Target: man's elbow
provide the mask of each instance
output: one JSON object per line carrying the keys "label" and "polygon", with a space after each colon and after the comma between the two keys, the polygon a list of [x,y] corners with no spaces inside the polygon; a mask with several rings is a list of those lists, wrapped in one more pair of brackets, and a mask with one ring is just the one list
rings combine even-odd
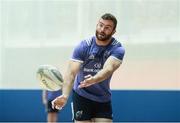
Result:
{"label": "man's elbow", "polygon": [[115,70],[114,71],[113,67],[107,67],[106,70],[106,76],[111,76]]}

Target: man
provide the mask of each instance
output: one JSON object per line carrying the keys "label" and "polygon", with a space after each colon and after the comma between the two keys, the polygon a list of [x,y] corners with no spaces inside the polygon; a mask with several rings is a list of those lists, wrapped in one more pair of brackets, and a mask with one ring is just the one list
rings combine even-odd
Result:
{"label": "man", "polygon": [[112,122],[112,117],[111,94],[109,84],[110,86],[110,80],[113,73],[121,64],[124,56],[125,50],[118,41],[114,38],[112,36],[116,31],[117,20],[112,14],[106,13],[100,18],[96,27],[96,35],[86,40],[84,40],[75,48],[71,59],[69,62],[67,71],[64,77],[63,94],[52,101],[53,108],[61,109],[66,103],[71,91],[73,86],[73,97],[74,119],[77,122]]}
{"label": "man", "polygon": [[58,118],[58,111],[60,110],[54,109],[52,107],[51,101],[55,99],[57,97],[61,95],[61,94],[58,89],[58,91],[51,91],[43,90],[42,93],[42,99],[43,103],[45,106],[47,114],[47,121],[48,123],[57,122]]}

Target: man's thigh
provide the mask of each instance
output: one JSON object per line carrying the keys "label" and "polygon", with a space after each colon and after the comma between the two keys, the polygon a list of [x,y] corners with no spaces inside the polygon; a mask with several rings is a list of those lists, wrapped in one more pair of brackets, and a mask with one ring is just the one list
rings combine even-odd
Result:
{"label": "man's thigh", "polygon": [[82,97],[75,92],[73,92],[73,112],[74,118],[73,118],[76,122],[79,121],[85,122],[85,121],[89,122],[87,121],[91,121],[92,115],[92,108],[93,108],[91,104],[91,101]]}

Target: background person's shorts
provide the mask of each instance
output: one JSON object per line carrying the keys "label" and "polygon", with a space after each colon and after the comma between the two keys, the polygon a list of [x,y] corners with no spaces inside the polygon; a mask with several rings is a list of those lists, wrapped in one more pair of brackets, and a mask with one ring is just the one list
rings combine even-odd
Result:
{"label": "background person's shorts", "polygon": [[87,120],[91,120],[93,118],[103,118],[112,119],[112,110],[111,101],[103,103],[96,102],[83,97],[79,95],[74,91],[73,92],[73,104],[74,120],[80,121]]}

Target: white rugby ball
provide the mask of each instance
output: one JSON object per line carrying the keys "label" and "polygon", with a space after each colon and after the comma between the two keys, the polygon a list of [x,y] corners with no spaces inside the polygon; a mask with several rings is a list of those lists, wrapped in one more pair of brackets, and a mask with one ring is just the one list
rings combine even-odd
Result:
{"label": "white rugby ball", "polygon": [[37,71],[37,78],[40,83],[40,85],[43,89],[51,91],[55,91],[63,89],[62,88],[63,82],[63,78],[59,70],[55,67],[51,65],[43,65],[39,66],[39,67]]}

